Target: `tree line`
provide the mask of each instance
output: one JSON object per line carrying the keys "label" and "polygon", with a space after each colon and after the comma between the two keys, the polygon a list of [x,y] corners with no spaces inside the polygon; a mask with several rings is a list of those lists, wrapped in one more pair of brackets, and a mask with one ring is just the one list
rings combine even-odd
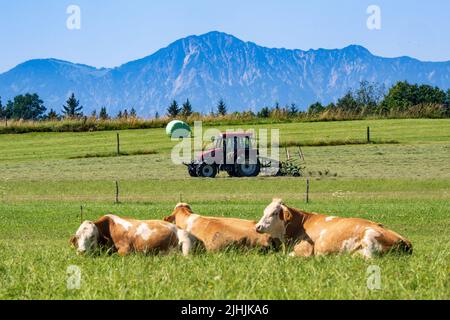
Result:
{"label": "tree line", "polygon": [[394,85],[386,92],[384,85],[362,81],[358,89],[349,91],[335,103],[331,103],[325,106],[318,102],[313,104],[309,107],[307,112],[311,114],[323,113],[328,110],[340,110],[364,116],[371,115],[386,116],[390,114],[394,114],[418,112],[430,106],[435,108],[436,112],[441,112],[443,117],[449,117],[450,95],[450,89],[446,92],[438,87],[434,87],[429,85],[423,85],[411,84],[406,81],[398,82]]}
{"label": "tree line", "polygon": [[[450,117],[450,89],[446,91],[429,85],[423,85],[411,84],[406,81],[398,82],[386,91],[384,85],[362,81],[357,89],[350,90],[334,103],[324,105],[320,102],[313,103],[305,111],[301,111],[295,103],[281,107],[277,102],[274,107],[263,107],[256,114],[252,111],[234,112],[234,116],[249,116],[261,118],[302,117],[316,117],[321,114],[342,112],[362,117],[371,115],[381,117],[399,114],[404,114],[419,117],[432,115],[436,117]],[[53,108],[48,111],[37,94],[29,94],[18,95],[3,106],[0,98],[0,118],[32,120],[59,120],[63,118],[84,118],[83,107],[73,92],[63,106],[59,115]],[[202,117],[201,113],[195,112],[189,98],[180,106],[175,99],[167,108],[166,116],[170,118],[198,116]],[[93,111],[89,117],[104,120],[111,119],[138,118],[135,108],[120,110],[116,116],[109,116],[106,107],[102,107],[99,113]],[[223,98],[217,102],[216,108],[210,112],[210,116],[224,116],[228,114],[228,108]],[[155,113],[155,118],[159,118],[159,114]]]}
{"label": "tree line", "polygon": [[[385,86],[375,83],[371,83],[367,81],[361,81],[359,87],[354,90],[350,90],[335,102],[324,106],[321,102],[316,102],[310,105],[306,111],[301,111],[295,103],[288,104],[283,107],[277,102],[274,107],[263,107],[256,114],[252,111],[234,112],[233,115],[239,115],[252,116],[260,118],[284,118],[303,116],[316,116],[328,112],[344,112],[358,116],[370,116],[370,115],[382,117],[392,114],[410,114],[416,116],[432,114],[437,117],[450,117],[450,88],[446,92],[438,87],[427,85],[410,84],[406,81],[398,82],[386,92]],[[188,117],[194,114],[189,98],[180,108],[175,99],[167,109],[167,116],[171,118],[175,118],[179,116]],[[211,115],[223,116],[227,114],[227,107],[223,99],[220,99],[216,108],[216,113],[211,112]]]}
{"label": "tree line", "polygon": [[[60,113],[51,108],[48,112],[43,102],[36,93],[32,94],[29,93],[16,96],[13,100],[9,100],[5,106],[2,105],[1,96],[0,99],[0,118],[12,119],[16,120],[20,119],[27,120],[33,120],[37,121],[42,120],[60,120],[64,118],[75,119],[85,117],[83,110],[84,108],[76,98],[74,93],[72,93],[63,106]],[[115,117],[111,117],[108,113],[106,107],[101,107],[99,114],[95,109],[90,115],[90,117],[105,120],[114,118],[118,119],[129,118],[137,118],[137,113],[134,108],[121,110],[118,113]]]}
{"label": "tree line", "polygon": [[[181,108],[176,100],[171,103],[167,109],[167,116],[170,118],[175,118],[179,116],[186,118],[191,116],[195,114],[201,117],[201,114],[197,112],[194,112],[191,104],[188,98],[182,105]],[[228,110],[224,100],[221,98],[218,102],[216,108],[216,112],[211,111],[210,115],[224,116],[227,114]]]}

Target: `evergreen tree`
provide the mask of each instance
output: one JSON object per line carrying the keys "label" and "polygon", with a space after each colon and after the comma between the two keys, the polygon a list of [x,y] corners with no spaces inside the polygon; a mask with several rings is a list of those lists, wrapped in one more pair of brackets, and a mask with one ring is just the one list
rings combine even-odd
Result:
{"label": "evergreen tree", "polygon": [[130,117],[133,118],[137,118],[137,113],[134,107],[130,110]]}
{"label": "evergreen tree", "polygon": [[109,119],[109,116],[107,112],[106,107],[102,107],[100,110],[99,117],[101,120],[105,120]]}
{"label": "evergreen tree", "polygon": [[336,105],[332,102],[328,104],[325,108],[325,109],[330,110],[334,110],[336,107]]}
{"label": "evergreen tree", "polygon": [[160,116],[158,111],[157,113],[156,111],[155,115],[155,119],[159,119]]}
{"label": "evergreen tree", "polygon": [[129,115],[128,111],[126,108],[123,113],[123,118],[128,119]]}
{"label": "evergreen tree", "polygon": [[276,102],[274,108],[272,109],[270,117],[272,118],[279,119],[282,115],[282,110],[281,110],[279,102]]}
{"label": "evergreen tree", "polygon": [[340,98],[337,103],[337,108],[346,111],[359,112],[361,109],[356,100],[355,100],[351,91],[344,95],[344,97]]}
{"label": "evergreen tree", "polygon": [[59,117],[55,110],[51,109],[50,110],[47,116],[47,119],[51,120],[55,121],[53,120],[58,120],[59,118]]}
{"label": "evergreen tree", "polygon": [[269,118],[271,113],[271,111],[269,107],[264,107],[258,112],[257,116],[260,118]]}
{"label": "evergreen tree", "polygon": [[170,118],[174,118],[178,116],[180,112],[180,109],[176,100],[173,100],[173,101],[170,106],[169,106],[167,110],[167,114]]}
{"label": "evergreen tree", "polygon": [[184,117],[188,117],[192,115],[192,106],[188,98],[184,104],[183,102],[181,113]]}
{"label": "evergreen tree", "polygon": [[217,111],[218,115],[223,116],[227,114],[227,107],[223,99],[220,99],[217,106]]}
{"label": "evergreen tree", "polygon": [[117,115],[116,118],[117,119],[122,119],[123,117],[123,115],[122,110],[120,110]]}
{"label": "evergreen tree", "polygon": [[95,119],[97,119],[97,110],[94,109],[91,114],[91,117]]}
{"label": "evergreen tree", "polygon": [[2,104],[1,100],[1,96],[0,98],[0,118],[4,118],[6,115],[6,111]]}
{"label": "evergreen tree", "polygon": [[297,115],[299,111],[295,103],[292,103],[289,108],[288,112],[289,116],[295,116]]}
{"label": "evergreen tree", "polygon": [[325,107],[319,102],[317,102],[309,106],[308,111],[309,114],[318,114],[324,111],[325,109]]}
{"label": "evergreen tree", "polygon": [[82,111],[83,107],[84,106],[80,106],[79,100],[76,99],[74,94],[73,92],[66,102],[66,105],[63,106],[63,110],[62,111],[64,116],[69,118],[82,117],[83,115]]}

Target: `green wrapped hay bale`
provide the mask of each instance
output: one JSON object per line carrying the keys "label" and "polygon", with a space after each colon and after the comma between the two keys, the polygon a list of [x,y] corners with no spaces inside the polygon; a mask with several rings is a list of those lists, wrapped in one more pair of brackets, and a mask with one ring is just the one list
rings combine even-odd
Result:
{"label": "green wrapped hay bale", "polygon": [[185,138],[189,137],[191,133],[191,129],[189,125],[186,123],[182,121],[178,120],[172,120],[166,127],[166,133],[169,137],[176,138]]}

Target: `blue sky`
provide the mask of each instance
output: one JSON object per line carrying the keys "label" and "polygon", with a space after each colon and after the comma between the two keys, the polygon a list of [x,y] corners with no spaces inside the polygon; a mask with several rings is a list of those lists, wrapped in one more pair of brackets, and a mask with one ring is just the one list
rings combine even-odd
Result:
{"label": "blue sky", "polygon": [[[305,49],[330,48],[341,48],[351,44],[363,45],[375,54],[388,57],[407,55],[426,61],[450,61],[450,0],[413,1],[399,0],[343,0],[339,1],[333,0],[232,0],[222,1],[192,0],[188,1],[174,0],[70,0],[0,0],[0,73],[5,71],[24,61],[35,58],[56,58],[101,67],[112,67],[148,55],[182,37],[193,34],[200,34],[215,30],[226,32],[245,40],[269,47],[279,47]],[[66,10],[71,3],[81,7],[81,30],[68,30],[66,26],[67,15]],[[381,9],[381,30],[369,30],[365,24],[369,16],[366,12],[368,5],[377,4]]]}

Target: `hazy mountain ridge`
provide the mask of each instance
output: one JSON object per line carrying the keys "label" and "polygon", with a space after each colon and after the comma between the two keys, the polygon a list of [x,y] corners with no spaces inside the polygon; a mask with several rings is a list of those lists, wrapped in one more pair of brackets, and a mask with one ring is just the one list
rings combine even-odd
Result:
{"label": "hazy mountain ridge", "polygon": [[218,32],[212,32],[199,36],[191,36],[177,41],[147,57],[110,69],[101,69],[54,59],[30,60],[0,75],[0,94],[3,102],[21,93],[37,92],[44,101],[47,107],[59,110],[69,94],[74,91],[88,112],[106,105],[109,113],[114,114],[120,109],[135,107],[141,115],[150,116],[157,111],[162,115],[173,98],[181,102],[187,98],[191,100],[195,111],[209,112],[214,108],[219,98],[223,97],[231,110],[259,109],[266,105],[273,105],[277,100],[281,105],[293,102],[303,108],[316,101],[327,103],[340,97],[350,88],[355,88],[361,80],[384,83],[388,86],[400,80],[435,85],[445,89],[450,88],[450,62],[423,62],[409,57],[385,58],[375,56],[363,47],[354,45],[341,49],[300,50],[274,49],[259,46],[251,42],[244,42],[230,35]]}

